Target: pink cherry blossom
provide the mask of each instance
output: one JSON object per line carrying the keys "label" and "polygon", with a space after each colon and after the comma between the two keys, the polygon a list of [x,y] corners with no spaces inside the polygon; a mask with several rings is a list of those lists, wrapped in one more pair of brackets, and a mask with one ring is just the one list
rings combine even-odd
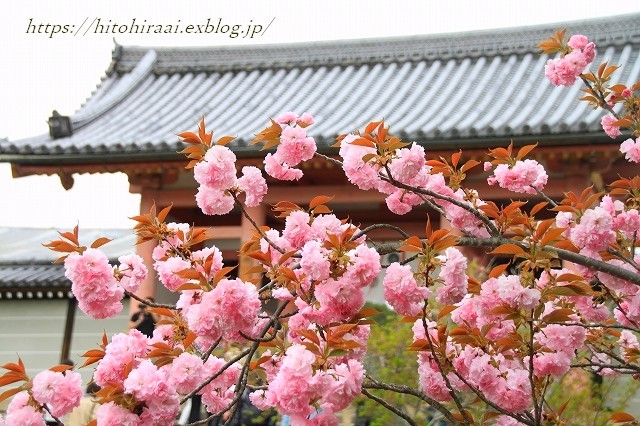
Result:
{"label": "pink cherry blossom", "polygon": [[282,233],[283,238],[287,239],[292,247],[299,249],[303,247],[306,242],[310,240],[313,236],[310,225],[309,224],[310,218],[309,214],[303,211],[294,211],[286,217],[284,229]]}
{"label": "pink cherry blossom", "polygon": [[630,239],[634,238],[634,234],[637,233],[640,228],[640,212],[636,209],[631,209],[627,211],[623,211],[614,218],[614,229],[618,231],[626,238]]}
{"label": "pink cherry blossom", "polygon": [[396,157],[389,165],[393,178],[401,182],[408,184],[425,166],[425,152],[423,147],[415,143],[413,143],[410,148],[401,148],[396,151]]}
{"label": "pink cherry blossom", "polygon": [[567,45],[573,49],[581,49],[585,47],[587,45],[588,41],[587,37],[583,35],[576,34],[571,36],[567,44]]}
{"label": "pink cherry blossom", "polygon": [[570,238],[574,245],[579,248],[590,250],[595,252],[604,250],[615,241],[615,232],[612,230],[613,226],[613,218],[606,210],[599,206],[592,209],[588,209],[581,217],[578,224],[571,229]]}
{"label": "pink cherry blossom", "polygon": [[112,402],[99,405],[96,411],[97,425],[100,426],[142,426],[140,419],[137,415],[126,409]]}
{"label": "pink cherry blossom", "polygon": [[338,364],[324,373],[325,377],[329,380],[324,381],[324,388],[322,392],[323,397],[320,404],[321,408],[328,412],[336,412],[345,409],[360,394],[364,377],[364,366],[358,361],[351,359],[344,363]]}
{"label": "pink cherry blossom", "polygon": [[204,186],[222,191],[230,188],[236,184],[236,170],[235,168],[236,156],[227,146],[213,145],[206,153],[202,161],[197,164],[194,168],[194,177],[197,182]]}
{"label": "pink cherry blossom", "polygon": [[238,186],[246,195],[245,204],[250,207],[259,206],[267,192],[267,183],[259,169],[253,166],[244,166],[242,170],[243,176],[238,179]]}
{"label": "pink cherry blossom", "polygon": [[207,186],[200,186],[195,198],[198,206],[202,211],[204,213],[208,215],[223,215],[228,213],[233,209],[234,203],[233,198],[222,190]]}
{"label": "pink cherry blossom", "polygon": [[202,400],[205,405],[209,413],[216,413],[225,408],[233,400],[234,396],[233,388],[237,382],[242,368],[239,363],[234,363],[221,373],[220,372],[226,363],[224,359],[212,356],[207,359],[204,365],[204,374],[207,378],[216,375],[218,376],[197,393],[202,395]]}
{"label": "pink cherry blossom", "polygon": [[[223,259],[222,252],[217,247],[213,246],[203,248],[203,249],[192,252],[191,258],[195,265],[196,270],[209,278],[213,277],[218,272],[223,268]],[[210,262],[210,267],[209,271],[206,271],[204,265],[208,262]]]}
{"label": "pink cherry blossom", "polygon": [[8,426],[45,426],[43,414],[35,409],[33,405],[29,405],[30,398],[28,392],[24,391],[15,395],[9,404],[7,408],[5,423]]}
{"label": "pink cherry blossom", "polygon": [[533,360],[534,368],[534,373],[539,376],[544,376],[549,375],[560,378],[569,371],[571,361],[573,356],[563,351],[558,352],[544,352],[535,355]]}
{"label": "pink cherry blossom", "polygon": [[325,280],[329,278],[330,274],[330,263],[328,257],[329,251],[325,249],[320,241],[316,240],[312,240],[306,242],[302,248],[301,253],[300,266],[303,272],[312,280]]}
{"label": "pink cherry blossom", "polygon": [[437,294],[436,299],[439,303],[448,304],[459,303],[467,292],[467,275],[466,277],[467,260],[458,249],[451,247],[446,249],[444,257],[439,258],[445,263],[441,268],[439,276],[444,282],[436,291]]}
{"label": "pink cherry blossom", "polygon": [[154,263],[154,267],[158,273],[158,277],[162,284],[170,291],[176,291],[182,285],[188,282],[188,278],[183,278],[178,275],[179,272],[191,268],[191,263],[178,257],[171,257],[164,261],[157,261]]}
{"label": "pink cherry blossom", "polygon": [[170,385],[175,388],[178,393],[183,394],[187,394],[195,389],[200,384],[204,371],[204,366],[201,358],[192,354],[184,352],[177,357],[170,366],[167,376]]}
{"label": "pink cherry blossom", "polygon": [[443,377],[434,360],[430,359],[429,361],[419,363],[418,374],[419,372],[420,383],[421,387],[426,394],[438,401],[443,402],[451,400],[451,396],[445,382]]}
{"label": "pink cherry blossom", "polygon": [[65,275],[72,281],[72,292],[78,300],[78,307],[88,315],[98,319],[110,318],[118,314],[124,308],[121,302],[125,290],[119,286],[113,274],[113,270],[106,256],[98,249],[89,248],[81,254],[71,253],[65,260]]}
{"label": "pink cherry blossom", "polygon": [[631,137],[622,143],[620,147],[620,151],[624,154],[627,160],[632,161],[636,163],[640,163],[640,138],[636,138],[635,142]]}
{"label": "pink cherry blossom", "polygon": [[391,305],[398,314],[408,316],[418,315],[421,311],[424,304],[424,300],[432,296],[428,288],[418,286],[409,265],[404,265],[394,262],[387,268],[385,276],[383,280],[385,300]]}
{"label": "pink cherry blossom", "polygon": [[134,293],[138,290],[139,286],[143,282],[147,275],[147,269],[141,257],[136,254],[125,255],[118,258],[120,265],[118,269],[122,276],[120,280],[120,285],[127,291]]}
{"label": "pink cherry blossom", "polygon": [[132,370],[124,381],[124,386],[125,392],[131,394],[139,401],[147,401],[152,399],[157,392],[157,387],[159,382],[166,380],[166,377],[148,358],[140,361],[137,367]]}
{"label": "pink cherry blossom", "polygon": [[288,124],[294,122],[298,119],[298,115],[295,113],[290,111],[281,114],[276,117],[275,121],[280,124]]}
{"label": "pink cherry blossom", "polygon": [[299,180],[304,175],[301,169],[293,168],[288,165],[280,158],[270,153],[266,155],[264,160],[265,168],[265,172],[272,177],[279,180],[292,181]]}
{"label": "pink cherry blossom", "polygon": [[342,322],[350,319],[364,306],[365,302],[363,290],[360,286],[355,285],[346,279],[330,279],[315,288],[315,296],[320,305],[320,309],[314,314],[318,315],[312,319],[320,325],[325,325],[332,322]]}
{"label": "pink cherry blossom", "polygon": [[601,123],[604,131],[610,138],[614,139],[622,134],[621,133],[619,126],[615,126],[612,124],[619,120],[612,115],[607,115],[602,118]]}
{"label": "pink cherry blossom", "polygon": [[347,267],[344,277],[353,284],[358,287],[364,287],[370,285],[378,275],[381,269],[380,256],[374,248],[369,247],[365,244],[360,244],[353,250],[347,253],[353,263],[350,263]]}
{"label": "pink cherry blossom", "polygon": [[351,143],[359,137],[349,133],[341,142],[339,154],[343,159],[343,169],[349,181],[362,190],[377,189],[381,182],[381,180],[378,175],[378,170],[371,165],[363,161],[364,156],[370,154],[376,154],[375,148],[358,145]]}
{"label": "pink cherry blossom", "polygon": [[619,339],[619,343],[622,348],[627,349],[640,349],[640,345],[637,338],[631,331],[627,330],[623,330]]}
{"label": "pink cherry blossom", "polygon": [[53,416],[60,417],[65,415],[80,404],[80,400],[83,394],[81,374],[68,370],[64,373],[45,370],[36,375],[33,380],[33,386],[32,390],[34,398],[41,404],[47,404]]}
{"label": "pink cherry blossom", "polygon": [[146,355],[148,349],[149,339],[139,331],[135,329],[131,329],[128,334],[120,333],[113,336],[105,351],[105,355],[96,369],[94,375],[95,382],[102,387],[107,386],[110,382],[121,385],[123,382],[123,372],[126,364]]}
{"label": "pink cherry blossom", "polygon": [[185,315],[190,329],[196,333],[202,346],[210,346],[214,341],[223,336],[227,339],[237,340],[240,331],[246,334],[251,334],[255,320],[261,305],[257,291],[253,285],[245,283],[238,279],[232,280],[222,279],[212,291],[203,293],[200,303],[191,306]]}
{"label": "pink cherry blossom", "polygon": [[513,167],[510,167],[506,164],[499,164],[494,171],[494,180],[489,180],[489,183],[495,182],[502,188],[521,193],[535,194],[537,190],[541,190],[547,182],[548,178],[545,170],[537,161],[528,159],[523,161],[517,161]]}
{"label": "pink cherry blossom", "polygon": [[540,343],[553,351],[563,351],[571,354],[585,343],[586,336],[586,332],[584,328],[577,326],[567,326],[556,324],[549,324],[540,333],[536,333],[535,338],[536,342]]}
{"label": "pink cherry blossom", "polygon": [[315,142],[313,138],[308,137],[305,129],[301,127],[294,127],[288,126],[283,129],[280,143],[277,148],[276,155],[283,162],[290,167],[294,167],[303,161],[306,161],[312,158],[316,150]]}
{"label": "pink cherry blossom", "polygon": [[295,121],[300,125],[307,126],[314,124],[315,121],[313,117],[309,113],[305,112]]}
{"label": "pink cherry blossom", "polygon": [[281,413],[305,417],[316,411],[311,405],[314,400],[320,397],[320,389],[319,376],[314,373],[313,368],[315,356],[303,346],[298,344],[293,344],[286,352],[276,376],[270,381],[265,400],[268,405],[277,407]]}
{"label": "pink cherry blossom", "polygon": [[595,44],[588,42],[587,38],[581,35],[574,35],[570,40],[568,45],[574,49],[563,57],[553,59],[549,59],[545,67],[545,75],[554,85],[558,86],[562,85],[568,87],[572,86],[575,82],[578,76],[584,71],[588,64],[592,62],[595,57]]}
{"label": "pink cherry blossom", "polygon": [[391,212],[399,215],[403,215],[411,211],[413,207],[422,204],[423,202],[422,198],[417,194],[402,189],[398,189],[391,194],[385,199],[387,206]]}

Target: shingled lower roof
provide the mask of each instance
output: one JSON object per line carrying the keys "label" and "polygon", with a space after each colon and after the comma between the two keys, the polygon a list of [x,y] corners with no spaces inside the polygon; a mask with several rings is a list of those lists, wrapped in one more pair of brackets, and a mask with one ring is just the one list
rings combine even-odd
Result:
{"label": "shingled lower roof", "polygon": [[[569,88],[552,86],[544,77],[544,65],[548,57],[538,55],[534,46],[562,24],[531,27],[441,35],[261,46],[188,48],[117,47],[106,77],[93,95],[72,118],[74,134],[70,137],[53,140],[47,135],[16,141],[0,141],[0,160],[18,163],[51,164],[179,159],[176,151],[183,148],[174,134],[193,129],[202,115],[216,134],[238,136],[233,146],[239,155],[255,155],[256,148],[247,145],[254,134],[267,124],[267,119],[285,111],[311,112],[318,123],[309,129],[319,144],[330,145],[337,134],[360,128],[372,120],[383,118],[392,126],[392,131],[408,140],[440,147],[484,146],[505,139],[539,140],[543,143],[608,142],[599,125],[602,112],[591,110],[586,103],[578,103],[580,85]],[[597,64],[602,60],[625,65],[615,75],[615,80],[627,84],[640,80],[640,14],[635,14],[574,23],[567,26],[569,33],[583,33],[598,44]]]}

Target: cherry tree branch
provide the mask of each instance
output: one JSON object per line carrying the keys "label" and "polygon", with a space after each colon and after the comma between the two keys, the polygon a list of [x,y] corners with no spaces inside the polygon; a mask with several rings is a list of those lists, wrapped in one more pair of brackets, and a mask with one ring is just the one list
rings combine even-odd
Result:
{"label": "cherry tree branch", "polygon": [[493,223],[482,212],[470,205],[448,196],[440,194],[434,191],[405,184],[394,179],[393,177],[389,176],[380,175],[381,179],[382,179],[401,189],[405,189],[416,193],[417,194],[422,194],[448,202],[469,212],[484,224],[488,231],[492,236],[497,237],[500,233]]}
{"label": "cherry tree branch", "polygon": [[[398,188],[411,191],[417,194],[421,194],[425,195],[448,202],[467,211],[472,214],[485,225],[491,235],[495,236],[499,235],[499,231],[491,221],[477,209],[465,203],[455,199],[430,190],[409,185],[407,185],[394,179],[390,176],[379,174],[379,177],[383,180],[390,183]],[[338,160],[322,154],[315,153],[315,155],[341,167],[344,166],[342,162]]]}
{"label": "cherry tree branch", "polygon": [[603,95],[600,91],[596,91],[589,81],[580,73],[580,77],[583,82],[592,93],[599,102],[601,108],[606,109],[610,113],[618,120],[621,118],[619,116],[607,102]]}
{"label": "cherry tree branch", "polygon": [[427,311],[426,313],[427,305],[428,304],[424,303],[422,317],[421,319],[426,338],[429,344],[431,355],[435,361],[439,371],[452,398],[455,404],[464,420],[463,424],[468,425],[473,424],[473,419],[468,417],[469,415],[462,405],[462,404],[452,386],[439,358],[436,353],[434,345],[429,332],[429,328],[426,319]]}
{"label": "cherry tree branch", "polygon": [[147,299],[144,299],[139,296],[138,296],[133,293],[126,290],[125,291],[125,295],[126,295],[150,307],[155,308],[164,308],[172,310],[178,310],[178,309],[175,305],[167,304],[162,304],[153,302]]}
{"label": "cherry tree branch", "polygon": [[524,413],[526,417],[508,411],[502,408],[498,405],[494,403],[487,399],[485,395],[477,388],[471,385],[458,371],[454,369],[453,372],[474,394],[489,406],[498,412],[502,414],[513,418],[527,425],[531,426],[535,426],[534,420],[529,413],[525,411]]}
{"label": "cherry tree branch", "polygon": [[230,193],[234,200],[236,205],[238,205],[242,212],[244,216],[252,225],[264,240],[273,248],[282,254],[286,254],[286,251],[270,240],[268,236],[264,233],[260,227],[250,215],[249,215],[244,206],[239,200],[234,192],[230,190]]}
{"label": "cherry tree branch", "polygon": [[376,402],[388,410],[405,420],[409,424],[413,426],[417,426],[417,422],[416,424],[411,417],[410,417],[400,409],[393,406],[389,403],[383,399],[371,393],[365,389],[362,389],[360,392],[368,398]]}
{"label": "cherry tree branch", "polygon": [[[572,262],[625,280],[640,286],[640,274],[614,265],[563,249],[558,248],[551,246],[545,246],[540,249],[553,251],[557,253],[558,258]],[[458,245],[468,247],[496,247],[503,244],[514,244],[526,250],[530,247],[524,243],[503,237],[491,238],[459,237],[458,240]]]}
{"label": "cherry tree branch", "polygon": [[377,224],[371,225],[362,230],[354,235],[351,239],[352,241],[357,239],[365,235],[373,230],[380,229],[389,229],[397,232],[406,239],[410,237],[410,235],[400,228],[396,226],[388,224],[381,223]]}
{"label": "cherry tree branch", "polygon": [[401,385],[382,383],[368,375],[366,375],[368,382],[364,382],[362,386],[363,389],[376,389],[392,391],[398,393],[412,395],[422,400],[441,413],[453,424],[460,424],[460,421],[456,419],[451,411],[444,406],[443,404],[428,396],[425,393],[405,385]]}
{"label": "cherry tree branch", "polygon": [[250,353],[250,349],[247,349],[231,359],[220,368],[220,370],[208,378],[191,392],[183,397],[180,401],[180,405],[184,403],[198,392],[222,374],[232,365],[236,362],[243,358]]}

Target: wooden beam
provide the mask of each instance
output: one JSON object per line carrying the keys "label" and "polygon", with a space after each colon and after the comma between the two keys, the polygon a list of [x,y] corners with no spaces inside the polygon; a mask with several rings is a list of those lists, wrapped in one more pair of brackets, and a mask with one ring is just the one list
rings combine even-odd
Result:
{"label": "wooden beam", "polygon": [[77,300],[73,297],[68,299],[67,312],[63,337],[63,339],[60,357],[60,365],[66,360],[70,358],[70,352],[72,341]]}

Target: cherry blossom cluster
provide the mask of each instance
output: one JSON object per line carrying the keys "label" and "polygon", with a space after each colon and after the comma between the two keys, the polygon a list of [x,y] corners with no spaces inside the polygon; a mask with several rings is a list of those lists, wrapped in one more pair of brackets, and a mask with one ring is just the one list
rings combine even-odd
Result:
{"label": "cherry blossom cluster", "polygon": [[[435,322],[426,322],[429,335],[428,339],[425,330],[425,323],[421,320],[417,320],[413,327],[414,337],[414,342],[430,342],[427,346],[434,346],[445,345],[446,351],[453,359],[453,366],[456,370],[446,374],[447,381],[451,384],[452,388],[458,391],[469,391],[469,385],[477,389],[489,400],[503,409],[513,413],[519,413],[529,409],[531,402],[531,385],[528,372],[520,359],[500,353],[493,355],[487,353],[480,349],[467,345],[463,347],[449,341],[440,343]],[[444,377],[432,352],[427,349],[419,353],[418,357],[420,384],[425,393],[438,401],[450,401],[452,397]]]}
{"label": "cherry blossom cluster", "polygon": [[43,414],[44,406],[54,416],[59,418],[71,412],[74,408],[79,406],[83,391],[82,381],[79,373],[69,370],[61,372],[46,370],[37,374],[33,379],[30,391],[24,391],[17,394],[8,405],[6,419],[6,425],[26,425],[41,426],[45,425]]}
{"label": "cherry blossom cluster", "polygon": [[[366,156],[374,156],[378,153],[375,147],[364,146],[353,142],[359,139],[357,135],[349,134],[341,142],[339,154],[343,160],[343,169],[350,182],[363,190],[376,190],[386,195],[386,204],[390,211],[399,215],[403,215],[411,211],[415,206],[422,205],[426,200],[431,201],[440,206],[451,224],[456,228],[466,233],[479,237],[488,237],[488,233],[479,219],[468,210],[445,199],[424,195],[411,190],[412,187],[433,192],[437,194],[454,200],[462,204],[479,206],[485,203],[476,197],[472,203],[462,189],[454,190],[446,184],[445,178],[441,172],[432,172],[431,166],[427,165],[424,148],[414,143],[408,148],[397,149],[393,158],[384,169],[380,164],[370,161],[365,161]],[[394,181],[409,187],[399,187]]]}
{"label": "cherry blossom cluster", "polygon": [[172,424],[180,405],[179,397],[193,392],[203,379],[220,373],[219,377],[209,383],[198,392],[209,411],[216,414],[230,403],[234,395],[233,390],[240,373],[240,364],[235,364],[223,371],[226,361],[213,355],[204,362],[199,356],[184,351],[178,356],[159,366],[152,358],[152,351],[157,349],[157,344],[168,344],[174,350],[185,350],[183,345],[172,341],[172,325],[164,325],[155,329],[153,338],[148,338],[134,328],[127,334],[116,334],[105,348],[105,353],[94,373],[94,379],[100,386],[114,388],[122,397],[101,405],[97,411],[98,425],[145,425],[149,424],[160,425]]}
{"label": "cherry blossom cluster", "polygon": [[335,413],[344,409],[359,395],[364,377],[364,371],[362,363],[355,359],[349,359],[339,363],[332,363],[323,369],[316,368],[316,356],[301,344],[293,343],[282,356],[274,357],[267,363],[265,368],[269,385],[266,391],[255,391],[250,396],[253,403],[260,409],[266,409],[270,407],[277,407],[280,413],[291,416],[292,425],[338,425],[339,421]]}
{"label": "cherry blossom cluster", "polygon": [[556,219],[557,227],[566,228],[565,235],[575,246],[580,248],[582,253],[596,259],[601,259],[599,252],[604,251],[619,238],[629,241],[637,238],[637,233],[640,228],[640,212],[634,208],[626,208],[622,202],[607,195],[603,197],[599,205],[579,213],[563,212],[558,213]]}
{"label": "cherry blossom cluster", "polygon": [[[544,167],[534,160],[528,159],[521,161],[517,161],[511,166],[504,164],[498,164],[493,171],[492,175],[488,177],[487,182],[491,185],[497,184],[502,188],[519,193],[534,194],[538,191],[541,191],[547,182],[548,177]],[[491,163],[486,162],[485,165],[485,171],[491,170]]]}
{"label": "cherry blossom cluster", "polygon": [[287,112],[278,116],[275,121],[282,127],[281,131],[280,140],[276,152],[267,154],[264,160],[265,170],[268,175],[279,180],[291,181],[298,180],[303,176],[303,171],[295,167],[302,162],[310,160],[316,151],[316,145],[313,138],[307,136],[306,127],[314,124],[314,118],[306,112],[299,116],[293,112]]}
{"label": "cherry blossom cluster", "polygon": [[575,82],[577,78],[594,59],[596,52],[594,43],[589,41],[584,35],[573,35],[569,40],[567,44],[567,51],[563,56],[553,59],[549,59],[545,67],[545,76],[556,86],[562,85],[568,87],[572,86]]}
{"label": "cherry blossom cluster", "polygon": [[140,256],[134,254],[119,257],[120,265],[115,269],[109,264],[109,260],[103,252],[94,248],[88,248],[81,254],[76,252],[70,253],[66,258],[64,263],[66,276],[72,283],[72,291],[78,302],[79,308],[88,315],[97,319],[109,318],[118,314],[124,308],[121,302],[125,291],[135,292],[146,277],[147,270]]}
{"label": "cherry blossom cluster", "polygon": [[[410,264],[402,265],[395,261],[388,266],[383,282],[385,299],[398,314],[406,316],[416,316],[421,314],[425,305],[425,301],[433,296],[433,292],[429,287],[424,273],[414,273]],[[435,291],[436,295],[435,299],[438,303],[449,304],[460,302],[467,293],[467,260],[458,249],[450,247],[445,250],[444,254],[438,257],[440,268],[439,276],[441,284],[436,287]]]}
{"label": "cherry blossom cluster", "polygon": [[635,141],[631,138],[629,138],[622,143],[620,147],[620,151],[625,154],[625,158],[629,161],[632,161],[636,163],[640,163],[640,138],[636,138]]}
{"label": "cherry blossom cluster", "polygon": [[[185,246],[191,229],[189,224],[173,222],[166,224],[167,234],[159,244],[153,249],[152,256],[159,281],[169,290],[175,292],[190,280],[178,274],[193,267],[207,279],[211,279],[223,266],[222,252],[216,247],[206,247],[199,250],[186,252]],[[208,262],[209,267],[205,270],[204,264]]]}
{"label": "cherry blossom cluster", "polygon": [[[347,236],[356,234],[360,229],[350,224],[343,224],[334,214],[324,214],[312,217],[306,212],[298,210],[293,212],[287,216],[282,234],[275,230],[266,231],[266,236],[280,248],[285,251],[298,250],[301,258],[294,260],[300,264],[294,271],[298,280],[294,293],[280,290],[275,293],[276,297],[287,299],[295,297],[294,303],[303,317],[312,322],[322,325],[350,320],[365,304],[364,289],[372,283],[381,269],[380,257],[376,250],[367,246],[364,234],[355,240],[345,241],[344,245],[334,246],[332,240],[344,240]],[[263,253],[269,253],[275,262],[282,255],[263,238],[261,244]],[[284,264],[293,266],[294,259],[290,259]]]}
{"label": "cherry blossom cluster", "polygon": [[207,215],[223,215],[228,213],[233,209],[234,201],[230,191],[243,191],[246,195],[245,203],[249,206],[258,206],[267,192],[266,182],[259,169],[252,166],[246,166],[242,168],[242,175],[239,179],[236,175],[236,156],[227,146],[215,145],[208,149],[202,161],[194,166],[194,179],[200,184],[196,197],[197,206]]}
{"label": "cherry blossom cluster", "polygon": [[258,316],[261,306],[258,293],[254,285],[244,282],[239,279],[222,279],[212,291],[205,292],[198,298],[196,303],[188,303],[194,301],[193,297],[187,293],[183,293],[185,303],[181,303],[183,315],[187,320],[190,329],[198,336],[196,343],[206,351],[214,342],[221,338],[227,341],[242,342],[246,340],[241,335],[250,336],[255,335],[254,328],[259,326]]}

